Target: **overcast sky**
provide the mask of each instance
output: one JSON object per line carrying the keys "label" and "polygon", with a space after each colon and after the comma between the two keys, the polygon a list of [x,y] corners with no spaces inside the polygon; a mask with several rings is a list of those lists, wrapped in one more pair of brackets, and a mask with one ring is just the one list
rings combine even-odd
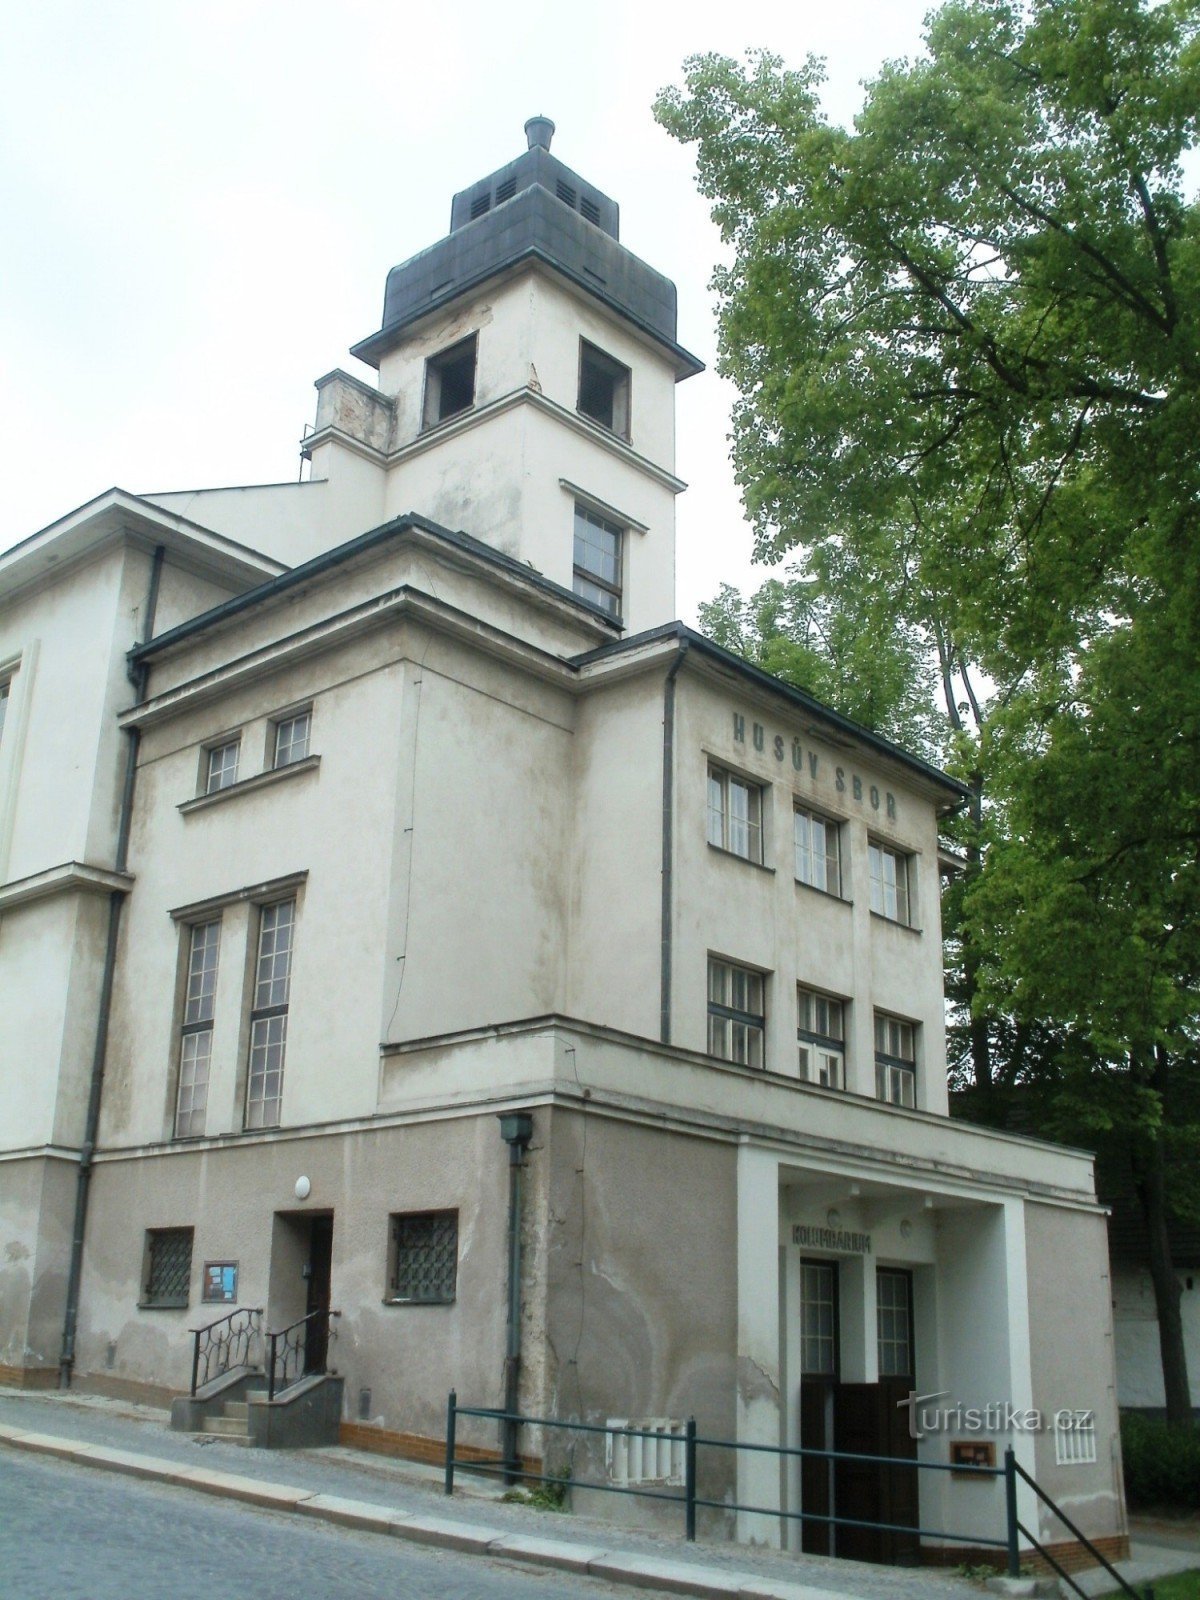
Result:
{"label": "overcast sky", "polygon": [[[679,285],[679,341],[711,365],[714,354],[713,298],[707,286],[719,243],[692,180],[692,157],[654,124],[650,104],[689,53],[766,45],[796,65],[809,51],[828,59],[830,116],[848,122],[881,61],[917,51],[925,0],[758,0],[664,6],[620,0],[597,6],[462,0],[417,6],[371,0],[215,0],[187,7],[172,0],[41,0],[9,14],[0,64],[0,438],[6,464],[0,549],[115,484],[132,492],[295,479],[300,434],[315,412],[314,380],[337,365],[366,375],[347,348],[379,327],[386,270],[447,232],[451,194],[521,153],[525,118],[540,112],[557,121],[554,153],[620,203],[622,242]],[[729,392],[711,371],[679,387],[678,472],[692,487],[679,503],[679,614],[690,620],[721,581],[758,582],[728,460]]]}

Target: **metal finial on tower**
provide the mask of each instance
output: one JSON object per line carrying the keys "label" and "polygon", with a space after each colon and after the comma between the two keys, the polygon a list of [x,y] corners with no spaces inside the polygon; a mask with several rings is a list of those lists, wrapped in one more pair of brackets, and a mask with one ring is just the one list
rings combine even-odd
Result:
{"label": "metal finial on tower", "polygon": [[552,120],[543,116],[531,117],[524,125],[529,150],[539,147],[549,151],[556,126]]}

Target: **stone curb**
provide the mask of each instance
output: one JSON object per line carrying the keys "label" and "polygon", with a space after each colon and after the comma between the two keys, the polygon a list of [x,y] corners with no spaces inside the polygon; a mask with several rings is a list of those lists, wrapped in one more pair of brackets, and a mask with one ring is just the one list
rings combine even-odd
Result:
{"label": "stone curb", "polygon": [[505,1559],[604,1579],[627,1586],[688,1595],[703,1600],[846,1600],[833,1591],[762,1579],[754,1575],[616,1552],[572,1541],[538,1538],[487,1526],[391,1511],[370,1503],[213,1470],[183,1466],[165,1459],[74,1441],[0,1424],[0,1445],[154,1481],[277,1510],[292,1512],[356,1530],[378,1533],[444,1549]]}

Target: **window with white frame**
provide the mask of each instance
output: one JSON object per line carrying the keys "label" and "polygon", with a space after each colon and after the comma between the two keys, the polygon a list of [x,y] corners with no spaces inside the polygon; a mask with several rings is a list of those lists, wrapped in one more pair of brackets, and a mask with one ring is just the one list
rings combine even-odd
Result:
{"label": "window with white frame", "polygon": [[296,902],[292,898],[261,907],[251,1015],[245,1122],[247,1129],[276,1126],[280,1121]]}
{"label": "window with white frame", "polygon": [[608,1418],[606,1424],[605,1448],[607,1473],[610,1482],[623,1486],[646,1485],[681,1485],[684,1481],[686,1441],[686,1426],[682,1421],[665,1418],[623,1419]]}
{"label": "window with white frame", "polygon": [[711,956],[708,961],[708,1053],[721,1059],[762,1069],[765,1023],[764,998],[764,978],[762,974]]}
{"label": "window with white frame", "polygon": [[211,794],[227,788],[237,781],[240,750],[240,736],[207,748],[205,752],[204,777],[204,793]]}
{"label": "window with white frame", "polygon": [[904,1269],[879,1268],[876,1275],[877,1291],[877,1336],[878,1368],[880,1377],[914,1376],[912,1274]]}
{"label": "window with white frame", "polygon": [[580,351],[578,411],[622,438],[629,437],[631,370],[585,340],[581,340]]}
{"label": "window with white frame", "polygon": [[845,1004],[842,1000],[798,986],[798,1057],[800,1078],[837,1090],[844,1087]]}
{"label": "window with white frame", "polygon": [[622,607],[622,568],[624,529],[580,502],[575,502],[574,515],[573,592],[610,615],[619,617]]}
{"label": "window with white frame", "polygon": [[763,859],[763,792],[760,786],[711,763],[708,768],[707,803],[707,837],[710,844],[761,865]]}
{"label": "window with white frame", "polygon": [[187,965],[180,1043],[174,1131],[176,1138],[195,1137],[204,1133],[211,1058],[216,980],[221,924],[218,919],[191,926],[188,930]]}
{"label": "window with white frame", "polygon": [[800,1360],[801,1374],[806,1377],[836,1377],[838,1369],[838,1269],[835,1262],[801,1260],[800,1266]]}
{"label": "window with white frame", "polygon": [[868,844],[871,910],[893,921],[912,926],[914,920],[915,904],[915,864],[911,856],[871,839]]}
{"label": "window with white frame", "polygon": [[1098,1457],[1094,1412],[1086,1411],[1061,1411],[1056,1413],[1054,1421],[1055,1451],[1056,1464],[1060,1466],[1097,1463]]}
{"label": "window with white frame", "polygon": [[311,708],[305,708],[278,720],[273,725],[273,740],[272,765],[276,768],[281,768],[305,759],[310,754]]}
{"label": "window with white frame", "polygon": [[874,1018],[876,1092],[879,1099],[893,1104],[910,1107],[915,1107],[915,1027],[911,1022],[877,1011]]}
{"label": "window with white frame", "polygon": [[475,403],[477,335],[473,334],[429,358],[426,364],[425,391],[423,411],[423,427],[427,429],[442,421],[470,409]]}
{"label": "window with white frame", "polygon": [[794,812],[795,877],[804,884],[835,896],[841,896],[840,827],[836,822],[818,813],[796,805]]}

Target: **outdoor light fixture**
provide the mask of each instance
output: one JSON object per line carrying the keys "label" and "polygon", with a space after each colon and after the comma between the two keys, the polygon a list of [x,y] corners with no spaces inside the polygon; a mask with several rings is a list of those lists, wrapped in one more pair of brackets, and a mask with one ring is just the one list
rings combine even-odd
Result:
{"label": "outdoor light fixture", "polygon": [[308,1198],[311,1192],[311,1184],[308,1177],[302,1175],[296,1181],[294,1187],[295,1196],[297,1200],[302,1201]]}
{"label": "outdoor light fixture", "polygon": [[840,1225],[841,1219],[841,1215],[836,1207],[832,1207],[827,1211],[826,1218],[827,1223],[830,1228],[835,1229]]}

